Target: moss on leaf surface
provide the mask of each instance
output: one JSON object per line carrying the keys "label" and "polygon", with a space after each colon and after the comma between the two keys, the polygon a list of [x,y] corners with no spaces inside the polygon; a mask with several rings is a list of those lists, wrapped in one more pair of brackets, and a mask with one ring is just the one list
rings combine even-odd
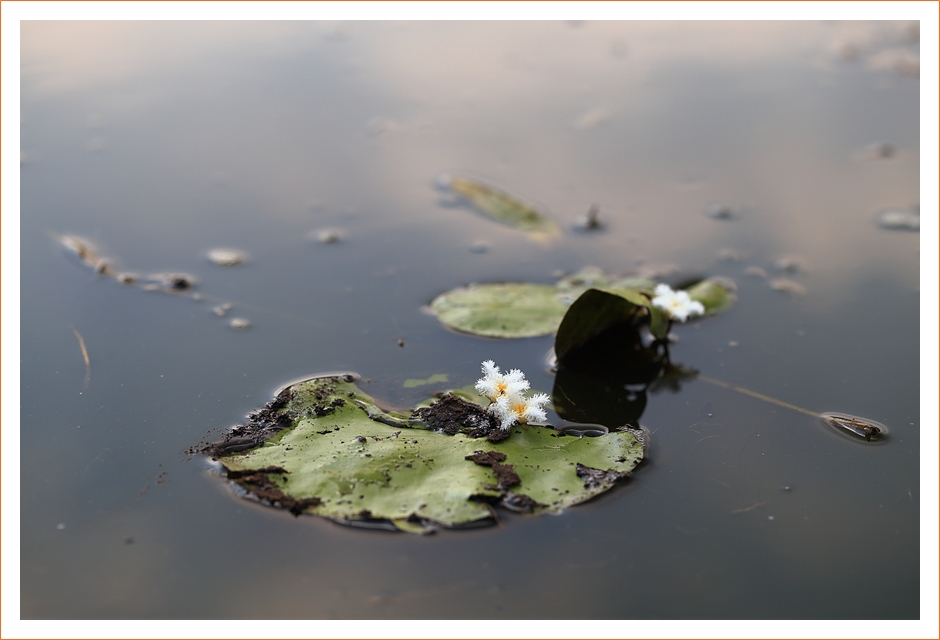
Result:
{"label": "moss on leaf surface", "polygon": [[[496,443],[459,432],[451,436],[427,428],[427,424],[401,413],[383,411],[348,378],[324,377],[301,382],[285,389],[267,409],[269,422],[282,426],[254,448],[235,452],[219,444],[204,449],[225,467],[230,480],[259,500],[300,513],[311,513],[347,523],[386,521],[405,531],[426,531],[437,525],[452,527],[496,519],[496,506],[532,513],[556,512],[608,490],[638,464],[644,455],[641,441],[633,431],[616,431],[598,438],[563,437],[554,428],[513,426],[510,437]],[[236,432],[229,439],[245,438]]]}

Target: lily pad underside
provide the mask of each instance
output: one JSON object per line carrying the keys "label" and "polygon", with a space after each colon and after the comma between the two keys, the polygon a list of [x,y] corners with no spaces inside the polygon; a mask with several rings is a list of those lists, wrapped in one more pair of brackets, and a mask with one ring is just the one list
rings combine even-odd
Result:
{"label": "lily pad underside", "polygon": [[293,512],[314,514],[348,524],[390,522],[403,531],[426,532],[439,526],[456,527],[496,521],[496,507],[537,514],[557,512],[609,490],[618,480],[627,476],[643,457],[642,435],[630,430],[616,431],[594,439],[560,435],[554,428],[514,425],[508,438],[495,442],[474,435],[487,415],[480,405],[470,405],[483,417],[452,435],[429,429],[429,423],[406,414],[382,410],[348,376],[315,378],[288,387],[263,409],[251,414],[249,424],[234,429],[225,440],[202,449],[222,463],[230,480],[255,499]]}

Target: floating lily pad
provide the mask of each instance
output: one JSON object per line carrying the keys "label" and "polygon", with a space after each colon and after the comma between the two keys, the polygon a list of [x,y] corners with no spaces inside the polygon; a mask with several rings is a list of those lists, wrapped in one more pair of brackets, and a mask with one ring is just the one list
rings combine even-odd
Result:
{"label": "floating lily pad", "polygon": [[456,193],[467,200],[479,211],[488,217],[501,223],[525,232],[539,234],[557,234],[557,227],[553,221],[547,218],[532,206],[496,188],[479,181],[467,178],[458,177],[449,180],[446,185]]}
{"label": "floating lily pad", "polygon": [[383,411],[357,387],[352,376],[316,378],[287,387],[267,406],[251,415],[249,424],[235,429],[224,440],[201,449],[221,462],[230,480],[258,500],[294,512],[315,514],[348,524],[390,522],[403,531],[422,532],[437,525],[452,527],[496,520],[495,506],[533,513],[557,512],[608,490],[635,467],[643,457],[643,435],[627,429],[591,439],[564,436],[551,428],[514,426],[508,438],[496,443],[459,432],[453,436],[427,429],[429,424],[402,413]]}
{"label": "floating lily pad", "polygon": [[702,303],[705,309],[705,314],[709,315],[722,312],[730,308],[736,300],[736,284],[728,278],[708,278],[686,289],[691,299]]}
{"label": "floating lily pad", "polygon": [[621,276],[609,275],[594,267],[586,267],[577,272],[562,278],[553,285],[529,283],[491,283],[470,285],[445,292],[433,300],[429,308],[445,325],[462,332],[488,337],[509,338],[531,337],[555,333],[570,304],[589,288],[597,287],[653,289],[654,282],[637,276]]}
{"label": "floating lily pad", "polygon": [[[651,306],[650,299],[655,283],[649,279],[635,275],[619,276],[606,274],[596,267],[588,267],[562,278],[553,285],[526,283],[495,283],[475,284],[445,292],[432,301],[430,309],[444,324],[459,331],[485,337],[514,338],[548,335],[556,332],[575,301],[590,289],[606,292],[610,296],[623,299],[633,305],[645,308],[646,312],[625,309],[620,302],[609,298],[602,306],[594,293],[591,305],[585,301],[574,314],[578,324],[589,323],[587,331],[595,333],[612,324],[627,319],[623,314],[648,317],[651,330],[656,337],[663,338],[668,327],[667,318],[660,310]],[[734,283],[726,278],[709,278],[701,281],[686,290],[691,298],[702,303],[707,316],[728,309],[736,299]]]}
{"label": "floating lily pad", "polygon": [[559,290],[552,285],[525,283],[488,283],[458,288],[440,295],[432,301],[430,308],[444,324],[459,331],[487,337],[508,338],[531,337],[550,334],[556,330],[568,307],[558,296]]}

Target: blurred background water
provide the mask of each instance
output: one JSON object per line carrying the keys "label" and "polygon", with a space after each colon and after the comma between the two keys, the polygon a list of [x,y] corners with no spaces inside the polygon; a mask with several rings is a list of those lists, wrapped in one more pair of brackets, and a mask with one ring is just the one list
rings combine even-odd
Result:
{"label": "blurred background water", "polygon": [[[878,213],[919,207],[919,31],[917,22],[43,22],[24,22],[21,29],[21,615],[24,619],[219,618],[911,619],[920,616],[919,233],[878,226]],[[454,387],[475,381],[482,359],[525,371],[537,390],[553,386],[544,362],[552,337],[499,341],[454,334],[422,310],[436,295],[461,284],[499,280],[548,282],[589,264],[611,271],[659,270],[733,278],[739,300],[729,313],[678,327],[671,359],[707,375],[815,411],[844,411],[888,424],[891,439],[879,447],[845,438],[811,417],[695,380],[651,397],[640,421],[652,431],[651,459],[623,487],[555,517],[505,515],[500,526],[424,537],[357,530],[256,505],[235,496],[202,458],[183,453],[210,433],[240,422],[285,382],[323,371],[352,370],[373,381],[369,392],[405,407],[432,389],[403,389],[403,380],[446,373]],[[441,173],[476,175],[544,208],[566,231],[548,245],[444,202],[434,182]],[[140,290],[95,273],[62,247],[55,234],[74,234],[92,243],[122,271],[191,273],[202,300]],[[233,247],[251,254],[243,266],[219,267],[205,257],[215,247]],[[600,234],[574,232],[570,226],[594,204],[607,227]],[[729,220],[706,215],[716,202],[735,212]],[[343,231],[335,244],[315,239],[324,228]],[[247,331],[229,327],[232,316],[250,320]],[[232,304],[224,319],[211,309]]]}

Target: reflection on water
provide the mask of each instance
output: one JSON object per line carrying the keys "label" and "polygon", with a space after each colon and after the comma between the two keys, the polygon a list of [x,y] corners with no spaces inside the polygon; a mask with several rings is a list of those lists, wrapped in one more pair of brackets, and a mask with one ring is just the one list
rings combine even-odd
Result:
{"label": "reflection on water", "polygon": [[[91,22],[29,22],[22,26],[21,614],[25,618],[916,618],[919,614],[919,234],[878,227],[877,214],[919,204],[919,46],[916,28],[902,23],[472,22]],[[395,406],[411,406],[431,389],[404,384],[442,374],[453,388],[472,383],[483,359],[537,372],[553,339],[487,340],[451,332],[420,310],[441,293],[474,281],[550,282],[591,264],[609,272],[650,271],[668,263],[679,273],[729,277],[738,283],[738,302],[728,313],[676,327],[668,362],[643,356],[630,371],[602,372],[591,365],[532,376],[532,389],[554,393],[562,419],[608,425],[641,423],[650,430],[651,458],[628,485],[555,518],[508,515],[502,527],[421,538],[345,528],[240,501],[184,450],[214,431],[240,422],[286,382],[326,370],[358,370],[372,394]],[[551,217],[562,233],[545,244],[460,208],[442,207],[433,181],[442,173],[477,176],[523,197]],[[840,407],[887,425],[892,434],[882,447],[857,446],[815,418],[685,376],[692,370],[810,410]],[[191,274],[194,284],[181,295],[156,295],[120,283],[66,255],[50,233],[82,238],[102,256],[122,256],[113,273]],[[252,258],[222,269],[206,258],[218,247],[234,247]],[[575,232],[571,224],[594,210],[604,233]],[[859,596],[858,585],[878,585],[878,606]],[[801,257],[795,270],[774,266],[785,255]],[[642,584],[643,607],[622,594]],[[244,602],[245,588],[275,596]],[[228,322],[249,319],[249,331],[232,331]],[[853,545],[860,532],[879,545]]]}

